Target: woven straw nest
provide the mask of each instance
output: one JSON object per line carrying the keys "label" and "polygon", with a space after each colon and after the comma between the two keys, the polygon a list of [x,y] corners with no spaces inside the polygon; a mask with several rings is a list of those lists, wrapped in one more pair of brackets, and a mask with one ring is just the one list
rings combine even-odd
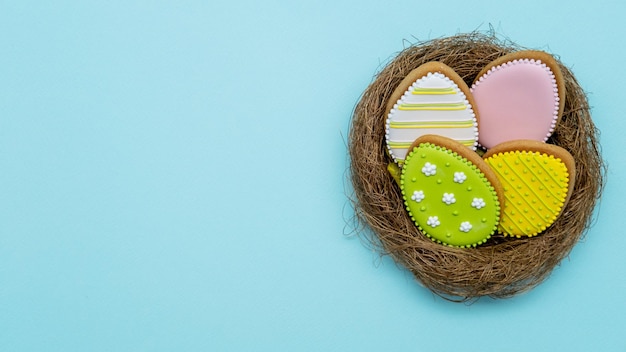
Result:
{"label": "woven straw nest", "polygon": [[439,61],[453,68],[470,86],[482,68],[495,59],[508,53],[522,49],[513,43],[501,40],[492,35],[477,33],[469,33],[421,43],[405,48],[379,73],[363,94],[354,111],[349,138],[350,174],[354,192],[353,203],[357,219],[361,225],[366,225],[372,231],[360,231],[381,253],[390,255],[394,260],[409,269],[422,284],[437,294],[450,299],[463,301],[484,296],[499,298],[509,297],[533,288],[547,278],[555,266],[564,259],[590,226],[592,212],[603,187],[604,166],[599,152],[598,131],[592,121],[586,96],[569,69],[559,62],[564,78],[567,91],[562,119],[548,142],[563,147],[571,153],[576,163],[576,178],[572,197],[555,223],[540,235],[529,238],[511,238],[496,234],[485,244],[473,249],[450,248],[433,242],[419,231],[404,208],[400,190],[386,169],[391,160],[385,151],[384,125],[387,113],[385,107],[394,89],[409,72],[427,61]]}

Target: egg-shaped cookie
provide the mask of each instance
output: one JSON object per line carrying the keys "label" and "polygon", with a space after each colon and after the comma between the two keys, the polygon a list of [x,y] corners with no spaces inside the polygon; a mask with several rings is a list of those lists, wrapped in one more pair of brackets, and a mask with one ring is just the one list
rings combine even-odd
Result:
{"label": "egg-shaped cookie", "polygon": [[399,164],[403,163],[408,150],[415,139],[428,134],[440,135],[453,139],[466,146],[475,149],[478,143],[477,115],[472,107],[473,101],[469,88],[453,69],[440,62],[428,62],[411,71],[394,91],[387,105],[388,118],[386,120],[385,133],[388,151],[393,160]]}
{"label": "egg-shaped cookie", "polygon": [[494,61],[488,65],[480,72],[471,88],[476,108],[481,117],[478,125],[480,134],[479,139],[480,145],[488,149],[507,141],[523,139],[527,139],[545,142],[555,130],[564,108],[565,87],[560,67],[554,58],[545,52],[535,51],[519,51],[504,56]]}
{"label": "egg-shaped cookie", "polygon": [[404,164],[400,180],[401,189],[405,204],[411,218],[422,232],[434,241],[447,245],[459,247],[472,247],[486,242],[496,230],[500,218],[501,188],[497,177],[480,157],[465,146],[446,137],[431,135],[426,135],[417,139],[411,147]]}
{"label": "egg-shaped cookie", "polygon": [[531,140],[522,140],[503,143],[491,149],[483,156],[486,162],[497,175],[503,187],[505,200],[502,209],[502,215],[498,230],[505,235],[519,237],[537,235],[553,224],[564,208],[570,197],[574,186],[575,176],[575,163],[571,154],[561,147]]}

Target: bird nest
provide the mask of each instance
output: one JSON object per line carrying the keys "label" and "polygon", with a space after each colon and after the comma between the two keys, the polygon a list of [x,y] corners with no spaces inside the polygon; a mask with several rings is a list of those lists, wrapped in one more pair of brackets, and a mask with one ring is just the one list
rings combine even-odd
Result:
{"label": "bird nest", "polygon": [[521,238],[507,237],[496,234],[485,244],[471,249],[448,247],[434,242],[417,228],[405,209],[400,189],[387,170],[387,166],[392,161],[386,152],[385,135],[386,105],[394,90],[410,71],[429,61],[439,61],[451,67],[470,86],[483,67],[499,57],[522,48],[511,42],[498,39],[493,35],[470,33],[420,43],[406,48],[381,70],[364,92],[354,111],[349,137],[350,175],[354,191],[353,204],[357,220],[372,231],[360,231],[381,253],[386,254],[405,267],[425,286],[437,294],[454,300],[466,300],[483,296],[500,298],[509,297],[533,288],[547,278],[556,265],[566,256],[589,228],[594,207],[601,193],[605,167],[600,155],[597,130],[592,121],[586,96],[570,70],[557,60],[562,71],[566,90],[563,115],[555,131],[547,142],[564,148],[574,157],[576,165],[574,191],[560,216],[551,226],[538,236]]}

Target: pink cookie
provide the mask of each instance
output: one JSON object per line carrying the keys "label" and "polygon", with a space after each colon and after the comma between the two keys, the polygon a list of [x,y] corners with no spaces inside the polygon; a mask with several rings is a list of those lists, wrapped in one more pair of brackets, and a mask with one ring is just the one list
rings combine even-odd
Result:
{"label": "pink cookie", "polygon": [[479,143],[487,149],[503,142],[522,139],[535,140],[545,142],[552,134],[562,114],[564,105],[565,89],[563,78],[558,64],[552,56],[544,52],[536,51],[519,51],[504,56],[494,61],[488,65],[480,72],[471,89],[476,105],[476,110],[480,113],[479,130]]}

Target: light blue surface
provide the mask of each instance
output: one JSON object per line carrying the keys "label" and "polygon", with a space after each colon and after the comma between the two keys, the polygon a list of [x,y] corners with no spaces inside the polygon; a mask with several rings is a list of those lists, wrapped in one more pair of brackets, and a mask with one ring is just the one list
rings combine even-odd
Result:
{"label": "light blue surface", "polygon": [[[336,3],[280,1],[170,1],[26,1],[0,2],[0,351],[403,351],[626,351],[625,238],[623,231],[625,119],[621,107],[624,81],[624,2],[606,1],[596,6],[588,2],[455,2],[399,2],[355,1]],[[503,301],[484,299],[473,305],[452,304],[434,296],[388,258],[380,259],[357,239],[345,237],[351,212],[345,195],[347,159],[345,140],[352,108],[376,71],[409,42],[490,27],[522,45],[556,53],[573,71],[588,94],[610,172],[595,226],[546,282],[526,295]]]}

